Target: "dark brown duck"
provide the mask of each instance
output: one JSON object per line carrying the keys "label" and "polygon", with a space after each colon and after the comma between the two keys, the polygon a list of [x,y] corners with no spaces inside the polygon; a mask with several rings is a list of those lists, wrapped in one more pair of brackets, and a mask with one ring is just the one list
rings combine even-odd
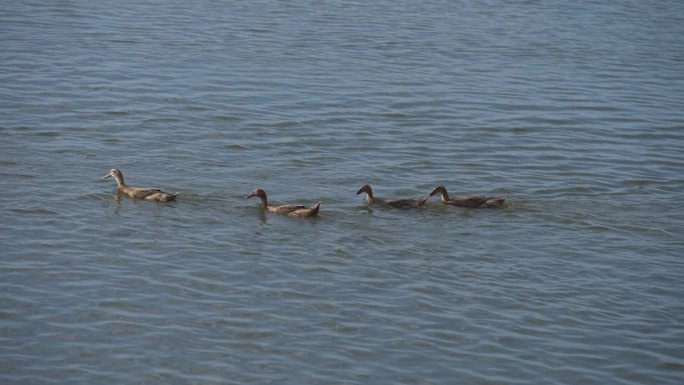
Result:
{"label": "dark brown duck", "polygon": [[254,197],[259,197],[265,210],[272,213],[296,217],[310,217],[318,214],[321,202],[316,203],[313,207],[308,207],[301,205],[284,204],[280,205],[275,205],[269,204],[265,191],[261,189],[257,189],[245,197],[247,199]]}
{"label": "dark brown duck", "polygon": [[505,201],[505,197],[497,197],[475,196],[471,195],[455,197],[449,197],[448,193],[445,187],[440,185],[440,186],[435,187],[429,196],[432,196],[438,193],[441,195],[441,202],[444,204],[473,208],[497,208],[502,207]]}
{"label": "dark brown duck", "polygon": [[376,197],[373,194],[372,189],[370,185],[366,184],[357,191],[356,195],[363,193],[365,193],[367,197],[363,200],[369,204],[381,204],[396,208],[419,208],[423,207],[428,200],[429,196],[417,199],[388,199]]}

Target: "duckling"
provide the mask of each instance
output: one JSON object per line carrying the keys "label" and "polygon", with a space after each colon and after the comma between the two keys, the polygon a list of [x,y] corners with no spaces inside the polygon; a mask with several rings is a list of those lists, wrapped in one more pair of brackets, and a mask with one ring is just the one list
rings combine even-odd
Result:
{"label": "duckling", "polygon": [[318,214],[321,202],[320,201],[310,208],[302,205],[272,205],[268,203],[267,196],[264,190],[260,189],[256,189],[244,198],[247,199],[254,197],[259,197],[266,211],[273,213],[278,214],[296,217],[310,217]]}
{"label": "duckling", "polygon": [[118,190],[132,198],[158,201],[163,202],[174,201],[178,195],[178,193],[168,193],[159,189],[151,188],[145,188],[129,187],[125,185],[123,175],[118,169],[112,169],[103,179],[114,177],[116,180]]}
{"label": "duckling", "polygon": [[440,193],[441,197],[441,202],[445,204],[471,208],[499,208],[505,203],[505,197],[496,197],[472,196],[463,196],[452,198],[450,198],[446,189],[444,186],[440,185],[433,189],[430,196]]}
{"label": "duckling", "polygon": [[375,197],[373,195],[372,189],[370,185],[366,184],[359,189],[356,194],[366,193],[366,197],[364,201],[369,204],[383,204],[391,207],[398,208],[419,208],[423,207],[428,200],[429,196],[424,197],[419,199],[394,199],[394,200]]}

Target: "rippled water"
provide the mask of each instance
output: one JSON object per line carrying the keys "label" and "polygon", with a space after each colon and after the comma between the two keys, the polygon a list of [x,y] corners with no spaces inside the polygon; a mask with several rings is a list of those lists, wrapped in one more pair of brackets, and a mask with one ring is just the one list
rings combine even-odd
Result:
{"label": "rippled water", "polygon": [[[4,2],[0,7],[0,256],[0,382],[7,384],[187,384],[679,384],[684,382],[684,209],[684,8],[680,2],[509,1],[266,1],[212,1],[67,1]],[[365,182],[385,197],[417,197],[444,183],[452,194],[507,195],[509,204],[502,210],[475,210],[443,206],[434,198],[424,210],[368,209],[354,193]],[[273,202],[323,203],[319,218],[297,219],[264,214],[255,201],[242,198],[257,186],[266,190]],[[156,186],[182,194],[168,205],[117,196],[113,181],[99,179],[116,166],[131,185]]]}

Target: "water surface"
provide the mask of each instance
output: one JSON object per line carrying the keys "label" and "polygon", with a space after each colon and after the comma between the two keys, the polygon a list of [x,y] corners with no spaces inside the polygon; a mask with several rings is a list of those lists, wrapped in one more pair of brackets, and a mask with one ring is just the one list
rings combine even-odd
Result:
{"label": "water surface", "polygon": [[[187,384],[681,384],[684,380],[684,240],[684,213],[679,204],[684,191],[684,9],[680,3],[520,1],[327,2],[266,0],[253,2],[99,1],[5,3],[0,8],[0,275],[0,381],[9,384]],[[384,197],[418,197],[442,183],[453,194],[507,195],[509,204],[503,210],[475,210],[442,206],[434,197],[424,210],[369,209],[354,192],[366,182]],[[134,201],[116,194],[112,180],[100,180],[112,167],[121,169],[130,185],[160,187],[181,194],[176,203]],[[274,202],[323,204],[318,218],[294,219],[266,214],[243,196],[260,186]]]}

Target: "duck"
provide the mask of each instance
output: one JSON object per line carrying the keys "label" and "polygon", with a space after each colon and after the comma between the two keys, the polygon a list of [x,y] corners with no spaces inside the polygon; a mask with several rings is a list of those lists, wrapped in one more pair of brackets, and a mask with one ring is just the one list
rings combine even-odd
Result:
{"label": "duck", "polygon": [[433,189],[429,196],[432,196],[438,193],[441,195],[441,202],[445,204],[458,206],[472,208],[498,208],[502,207],[505,201],[506,197],[496,197],[476,196],[470,195],[451,198],[449,196],[447,190],[444,186],[440,185]]}
{"label": "duck", "polygon": [[257,188],[244,198],[247,199],[254,197],[259,197],[265,210],[272,213],[294,217],[311,217],[318,214],[321,203],[320,201],[310,208],[303,205],[294,205],[290,204],[276,205],[269,204],[266,193],[263,189]]}
{"label": "duck", "polygon": [[112,177],[116,179],[118,191],[122,192],[132,198],[136,199],[155,200],[153,201],[165,202],[174,201],[179,193],[168,193],[156,188],[142,188],[126,186],[122,172],[117,169],[113,169],[102,178],[105,179]]}
{"label": "duck", "polygon": [[389,199],[374,197],[371,186],[367,184],[358,189],[356,195],[363,193],[367,194],[364,200],[367,204],[383,204],[395,208],[419,208],[423,207],[429,198],[429,196],[417,199]]}

